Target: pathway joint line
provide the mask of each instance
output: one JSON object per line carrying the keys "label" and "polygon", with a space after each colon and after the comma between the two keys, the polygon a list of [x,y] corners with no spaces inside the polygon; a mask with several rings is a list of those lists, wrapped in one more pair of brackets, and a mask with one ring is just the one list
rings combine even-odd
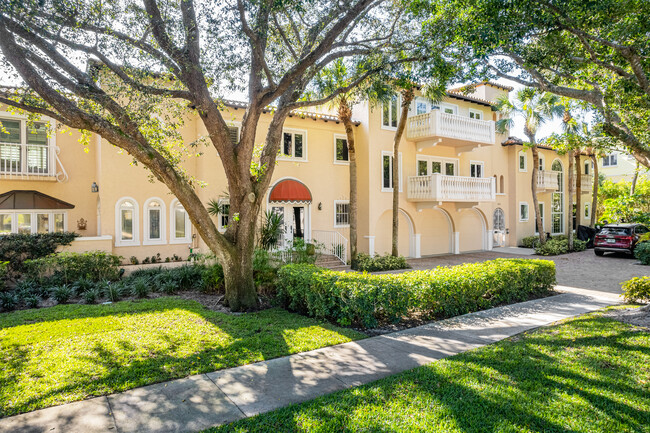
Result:
{"label": "pathway joint line", "polygon": [[247,418],[246,414],[243,411],[237,403],[231,399],[229,395],[207,374],[209,373],[203,373],[203,377],[204,376],[211,382],[225,395],[226,399],[232,403],[239,411],[244,418]]}

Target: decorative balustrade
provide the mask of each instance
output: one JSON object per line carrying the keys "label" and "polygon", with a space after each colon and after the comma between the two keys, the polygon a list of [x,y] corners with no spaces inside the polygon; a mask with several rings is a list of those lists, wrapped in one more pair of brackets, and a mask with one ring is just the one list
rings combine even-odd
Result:
{"label": "decorative balustrade", "polygon": [[556,191],[559,187],[558,172],[550,171],[538,170],[537,175],[537,185],[538,189],[543,190],[551,190]]}
{"label": "decorative balustrade", "polygon": [[55,146],[14,143],[0,143],[0,178],[5,179],[41,179],[48,178],[55,179],[62,182],[68,179],[68,175],[59,158],[59,148]]}
{"label": "decorative balustrade", "polygon": [[[593,175],[581,175],[581,193],[583,194],[587,194],[592,192],[593,188]],[[574,177],[574,191],[576,187],[575,179]]]}
{"label": "decorative balustrade", "polygon": [[439,137],[480,143],[495,144],[495,121],[480,120],[454,114],[444,113],[439,110],[434,110],[428,113],[414,116],[408,118],[406,133],[406,139],[412,141],[419,141]]}
{"label": "decorative balustrade", "polygon": [[319,252],[335,256],[345,264],[347,264],[347,258],[348,240],[338,232],[334,231],[312,230],[312,241],[324,249]]}
{"label": "decorative balustrade", "polygon": [[479,202],[494,201],[496,197],[496,187],[494,177],[485,178],[481,178],[458,176],[450,176],[439,174],[434,174],[427,176],[412,176],[408,178],[408,184],[407,197],[409,201],[468,202]]}

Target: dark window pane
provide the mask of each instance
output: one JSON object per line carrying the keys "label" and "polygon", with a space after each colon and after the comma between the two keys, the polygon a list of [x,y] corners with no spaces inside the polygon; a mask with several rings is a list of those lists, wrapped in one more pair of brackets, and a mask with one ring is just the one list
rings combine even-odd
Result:
{"label": "dark window pane", "polygon": [[390,106],[388,103],[383,103],[385,104],[382,104],[382,123],[385,127],[390,125],[389,116],[390,118]]}
{"label": "dark window pane", "polygon": [[434,161],[431,166],[432,168],[432,173],[441,173],[441,163],[436,161]]}
{"label": "dark window pane", "polygon": [[47,128],[45,123],[34,123],[34,126],[27,126],[27,133],[26,140],[28,144],[47,145]]}
{"label": "dark window pane", "polygon": [[294,156],[297,158],[302,158],[303,156],[303,135],[301,134],[294,134],[294,142],[295,152]]}
{"label": "dark window pane", "polygon": [[453,163],[445,163],[445,174],[451,176],[455,175],[455,167]]}
{"label": "dark window pane", "polygon": [[391,166],[390,161],[391,163],[391,157],[387,155],[383,155],[383,187],[386,188],[390,188],[391,186]]}
{"label": "dark window pane", "polygon": [[417,162],[418,164],[418,176],[422,176],[427,175],[427,161],[423,161],[421,160]]}
{"label": "dark window pane", "polygon": [[347,139],[337,138],[336,141],[336,160],[339,161],[349,161]]}
{"label": "dark window pane", "polygon": [[292,154],[292,134],[290,133],[284,133],[283,136],[283,155],[287,156],[291,156]]}
{"label": "dark window pane", "polygon": [[20,128],[20,121],[12,120],[1,119],[0,121],[2,128],[0,131],[0,142],[9,143],[21,143]]}
{"label": "dark window pane", "polygon": [[396,95],[391,101],[391,126],[393,127],[397,127],[397,121],[398,105],[398,101]]}

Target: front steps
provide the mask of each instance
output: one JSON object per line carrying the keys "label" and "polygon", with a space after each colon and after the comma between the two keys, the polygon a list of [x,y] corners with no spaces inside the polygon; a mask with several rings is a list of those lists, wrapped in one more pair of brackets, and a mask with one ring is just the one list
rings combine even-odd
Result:
{"label": "front steps", "polygon": [[321,254],[317,259],[315,263],[318,266],[337,271],[346,271],[350,270],[350,266],[343,263],[340,259],[333,255]]}

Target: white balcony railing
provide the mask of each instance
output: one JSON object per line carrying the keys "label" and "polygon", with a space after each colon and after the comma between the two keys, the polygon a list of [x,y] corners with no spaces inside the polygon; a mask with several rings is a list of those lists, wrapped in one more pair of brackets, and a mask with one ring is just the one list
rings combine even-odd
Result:
{"label": "white balcony railing", "polygon": [[408,178],[408,184],[407,197],[409,201],[468,202],[479,202],[494,201],[496,197],[495,180],[493,177],[485,178],[479,178],[459,176],[450,176],[439,174],[434,174],[427,176],[412,176]]}
{"label": "white balcony railing", "polygon": [[558,172],[550,171],[538,170],[537,175],[537,185],[538,189],[543,190],[549,190],[556,191],[559,187]]}
{"label": "white balcony railing", "polygon": [[[592,192],[593,188],[593,175],[581,175],[581,194],[587,194]],[[574,179],[574,191],[576,187],[575,181],[575,177]]]}
{"label": "white balcony railing", "polygon": [[434,110],[428,113],[414,116],[408,118],[406,133],[406,139],[412,141],[419,141],[439,137],[480,143],[491,144],[495,143],[495,121],[480,120],[453,114],[444,113],[439,110]]}
{"label": "white balcony railing", "polygon": [[51,178],[52,180],[56,179],[60,182],[67,180],[68,176],[58,156],[59,148],[55,146],[13,143],[0,143],[0,178],[5,179],[26,179],[24,180]]}

